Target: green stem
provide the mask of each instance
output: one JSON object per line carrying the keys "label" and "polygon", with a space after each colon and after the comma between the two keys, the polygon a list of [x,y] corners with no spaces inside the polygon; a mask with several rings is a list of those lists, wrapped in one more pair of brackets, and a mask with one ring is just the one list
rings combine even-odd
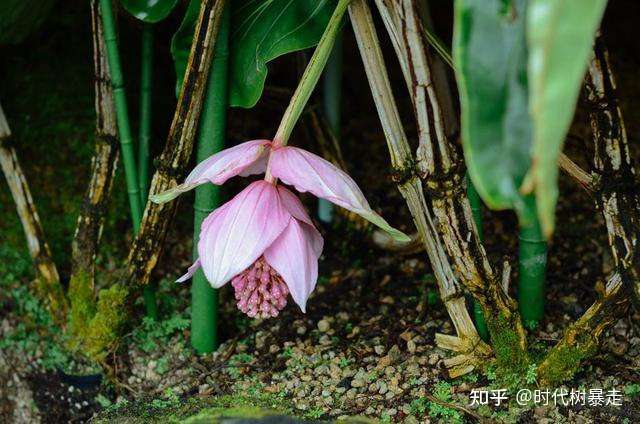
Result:
{"label": "green stem", "polygon": [[536,327],[544,315],[545,291],[545,278],[547,255],[547,243],[541,229],[537,214],[532,214],[531,218],[520,221],[519,244],[519,272],[518,301],[520,313],[525,327],[532,329]]}
{"label": "green stem", "polygon": [[[467,195],[470,205],[474,221],[476,225],[478,235],[482,241],[483,237],[482,206],[481,200],[468,174],[466,175],[467,185]],[[474,299],[473,306],[473,313],[477,331],[480,336],[485,342],[489,342],[489,334],[483,312],[479,302]]]}
{"label": "green stem", "polygon": [[138,183],[137,171],[126,98],[117,40],[111,0],[100,0],[104,33],[104,37],[113,89],[113,94],[116,112],[116,117],[121,147],[122,158],[124,165],[127,188],[133,224],[134,233],[138,234],[142,216],[142,207]]}
{"label": "green stem", "polygon": [[[124,164],[126,182],[134,234],[139,233],[143,210],[139,187],[138,175],[129,119],[126,97],[117,40],[114,17],[111,0],[100,0],[105,44],[112,83],[116,117],[121,148],[122,160]],[[147,311],[152,313],[155,309],[155,291],[147,284],[143,294]]]}
{"label": "green stem", "polygon": [[333,49],[333,45],[340,31],[342,24],[342,19],[351,0],[339,0],[337,5],[301,79],[297,88],[285,112],[273,141],[277,145],[286,145],[293,129],[304,109],[320,77],[330,55]]}
{"label": "green stem", "polygon": [[[323,96],[323,102],[324,112],[330,127],[336,138],[340,138],[341,105],[342,95],[342,57],[343,53],[342,40],[342,33],[340,32],[336,38],[333,48],[328,60],[324,73]],[[318,199],[318,218],[325,223],[329,223],[332,221],[333,207],[332,203],[324,199]]]}
{"label": "green stem", "polygon": [[[138,174],[140,194],[143,204],[146,203],[149,183],[148,179],[149,159],[149,149],[151,134],[152,88],[153,50],[153,30],[151,24],[144,23],[142,33],[141,67],[140,110],[138,156]],[[156,287],[154,283],[146,284],[143,290],[143,295],[146,312],[146,316],[157,319],[158,315],[156,295]]]}
{"label": "green stem", "polygon": [[141,65],[140,110],[139,123],[138,175],[142,202],[146,202],[149,183],[148,179],[149,159],[149,150],[151,134],[152,100],[153,41],[154,39],[152,25],[144,22],[142,32]]}
{"label": "green stem", "polygon": [[[228,39],[230,15],[230,7],[226,5],[214,49],[212,63],[208,81],[207,90],[200,125],[197,152],[197,163],[201,162],[224,148],[228,100]],[[213,289],[200,268],[192,279],[191,298],[191,345],[200,354],[209,353],[216,349],[218,345],[217,330],[218,316],[218,291]],[[212,184],[205,184],[196,188],[194,207],[194,243],[193,252],[194,260],[198,257],[197,248],[197,243],[202,222],[206,216],[210,214],[219,203],[220,197],[220,188]]]}

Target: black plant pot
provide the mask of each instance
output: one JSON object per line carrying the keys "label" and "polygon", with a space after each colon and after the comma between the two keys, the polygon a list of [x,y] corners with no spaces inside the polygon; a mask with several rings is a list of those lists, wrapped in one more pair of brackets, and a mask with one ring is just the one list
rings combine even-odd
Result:
{"label": "black plant pot", "polygon": [[61,381],[76,388],[83,390],[87,390],[96,388],[100,386],[102,382],[103,374],[91,374],[83,375],[69,374],[65,372],[58,368],[58,373]]}

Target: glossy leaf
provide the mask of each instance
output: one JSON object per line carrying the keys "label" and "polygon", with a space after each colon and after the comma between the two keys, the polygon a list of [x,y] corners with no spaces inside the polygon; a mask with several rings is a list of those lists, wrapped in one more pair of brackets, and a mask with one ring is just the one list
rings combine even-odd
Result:
{"label": "glossy leaf", "polygon": [[52,10],[55,0],[2,0],[0,3],[0,45],[5,44],[18,44],[26,37],[40,26]]}
{"label": "glossy leaf", "polygon": [[[255,105],[262,93],[267,73],[267,63],[281,55],[311,47],[317,44],[337,3],[336,0],[239,0],[233,2],[230,47],[230,72],[229,101],[232,106],[245,107],[249,108]],[[200,0],[191,0],[183,22],[172,40],[172,50],[179,88],[185,70],[194,29],[198,14]]]}
{"label": "glossy leaf", "polygon": [[525,0],[506,1],[500,0],[456,0],[453,47],[453,53],[457,80],[460,92],[462,141],[469,174],[478,192],[487,205],[495,209],[515,208],[522,215],[526,206],[520,193],[520,186],[530,166],[531,136],[531,123],[528,110],[528,92],[526,68],[527,58],[525,35]]}
{"label": "glossy leaf", "polygon": [[557,181],[557,160],[573,117],[577,98],[590,57],[594,38],[606,5],[606,0],[530,0],[527,18],[527,35],[529,50],[530,109],[533,121],[533,155],[532,180],[537,200],[538,213],[543,230],[547,237],[553,233],[556,201],[558,196]]}
{"label": "glossy leaf", "polygon": [[156,23],[166,18],[176,6],[179,0],[120,0],[123,6],[131,15],[140,20],[147,23]]}

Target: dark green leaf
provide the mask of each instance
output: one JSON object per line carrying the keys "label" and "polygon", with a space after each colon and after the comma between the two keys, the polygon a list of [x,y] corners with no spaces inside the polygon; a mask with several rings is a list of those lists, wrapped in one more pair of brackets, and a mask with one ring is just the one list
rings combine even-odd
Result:
{"label": "dark green leaf", "polygon": [[557,160],[573,117],[577,98],[591,54],[594,37],[606,5],[606,0],[530,0],[527,19],[527,34],[529,53],[530,107],[533,120],[533,161],[532,174],[537,203],[538,213],[543,230],[548,237],[553,233],[556,201],[558,196],[557,181]]}
{"label": "dark green leaf", "polygon": [[531,122],[528,111],[527,58],[525,35],[525,0],[456,0],[453,51],[456,74],[460,93],[462,142],[469,173],[477,190],[487,205],[495,209],[513,208],[519,211],[522,217],[527,207],[519,190],[531,162]]}
{"label": "dark green leaf", "polygon": [[123,7],[132,15],[138,19],[147,23],[156,23],[166,18],[176,6],[179,0],[121,0]]}
{"label": "dark green leaf", "polygon": [[262,92],[267,73],[266,63],[284,54],[315,46],[321,37],[337,2],[333,0],[275,0],[269,1],[250,0],[237,2],[232,14],[231,55],[231,67],[232,83],[230,89],[230,102],[232,106],[252,107],[258,100]]}
{"label": "dark green leaf", "polygon": [[[267,63],[275,58],[288,53],[311,47],[317,44],[337,3],[337,0],[239,0],[233,2],[230,47],[231,56],[230,73],[229,101],[232,106],[251,107],[257,102],[261,95],[267,73]],[[191,0],[187,13],[172,42],[172,52],[176,69],[178,85],[180,85],[185,71],[190,45],[198,14],[199,0]]]}
{"label": "dark green leaf", "polygon": [[200,0],[191,0],[184,17],[177,31],[172,38],[171,45],[171,51],[173,58],[176,75],[176,95],[179,95],[187,64],[196,23],[198,17],[200,6]]}

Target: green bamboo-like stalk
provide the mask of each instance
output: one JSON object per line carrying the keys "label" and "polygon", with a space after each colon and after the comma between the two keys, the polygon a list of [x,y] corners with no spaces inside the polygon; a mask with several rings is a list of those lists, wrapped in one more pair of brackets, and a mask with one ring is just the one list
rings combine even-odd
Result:
{"label": "green bamboo-like stalk", "polygon": [[[478,236],[483,239],[482,205],[481,199],[474,186],[468,174],[466,175],[467,183],[467,195],[475,224],[476,224]],[[473,309],[474,319],[478,333],[484,341],[489,341],[489,334],[488,330],[481,306],[475,299],[473,305]]]}
{"label": "green bamboo-like stalk", "polygon": [[100,0],[102,14],[104,37],[113,88],[113,94],[116,111],[116,117],[125,171],[126,182],[133,224],[134,233],[138,232],[142,216],[142,208],[134,150],[123,78],[119,53],[112,5],[110,0]]}
{"label": "green bamboo-like stalk", "polygon": [[547,255],[547,244],[536,214],[525,221],[521,220],[519,234],[519,264],[518,301],[520,313],[525,326],[531,329],[536,327],[544,315],[545,291],[545,278]]}
{"label": "green bamboo-like stalk", "polygon": [[[140,112],[138,150],[138,174],[139,188],[142,202],[145,204],[148,196],[148,190],[149,182],[148,178],[149,160],[149,149],[151,134],[152,90],[153,60],[153,34],[152,25],[148,23],[143,23],[142,32],[141,63]],[[158,314],[156,296],[156,286],[152,281],[143,288],[143,297],[147,316],[157,320]]]}
{"label": "green bamboo-like stalk", "polygon": [[[331,54],[325,67],[323,86],[323,106],[324,112],[330,127],[337,139],[341,138],[340,137],[341,107],[342,93],[342,63],[343,59],[342,36],[341,32],[336,38]],[[318,218],[325,223],[331,223],[333,212],[333,207],[332,203],[324,199],[318,199]]]}
{"label": "green bamboo-like stalk", "polygon": [[[228,99],[228,38],[230,15],[230,7],[226,6],[215,45],[203,111],[200,123],[197,151],[197,163],[201,162],[213,154],[223,149],[225,140]],[[218,314],[218,291],[212,288],[200,268],[195,274],[192,281],[191,296],[191,345],[200,354],[211,352],[217,348],[218,342],[217,332]],[[198,257],[197,248],[197,243],[202,222],[207,215],[211,213],[219,203],[220,193],[219,187],[211,184],[205,184],[196,188],[194,207],[194,242],[193,253],[194,259]]]}
{"label": "green bamboo-like stalk", "polygon": [[[122,160],[124,164],[126,182],[134,234],[139,232],[143,212],[136,161],[135,157],[124,84],[117,42],[115,23],[111,0],[100,0],[105,44],[107,52],[107,58],[111,75],[119,138],[120,139]],[[147,312],[151,317],[156,307],[155,292],[148,284],[144,292],[144,298]]]}
{"label": "green bamboo-like stalk", "polygon": [[139,187],[141,195],[141,199],[146,202],[149,184],[148,178],[149,160],[149,149],[151,136],[152,110],[152,90],[153,68],[153,44],[154,40],[152,24],[147,23],[143,23],[142,30],[141,65],[140,99],[139,132],[138,157],[138,169]]}

